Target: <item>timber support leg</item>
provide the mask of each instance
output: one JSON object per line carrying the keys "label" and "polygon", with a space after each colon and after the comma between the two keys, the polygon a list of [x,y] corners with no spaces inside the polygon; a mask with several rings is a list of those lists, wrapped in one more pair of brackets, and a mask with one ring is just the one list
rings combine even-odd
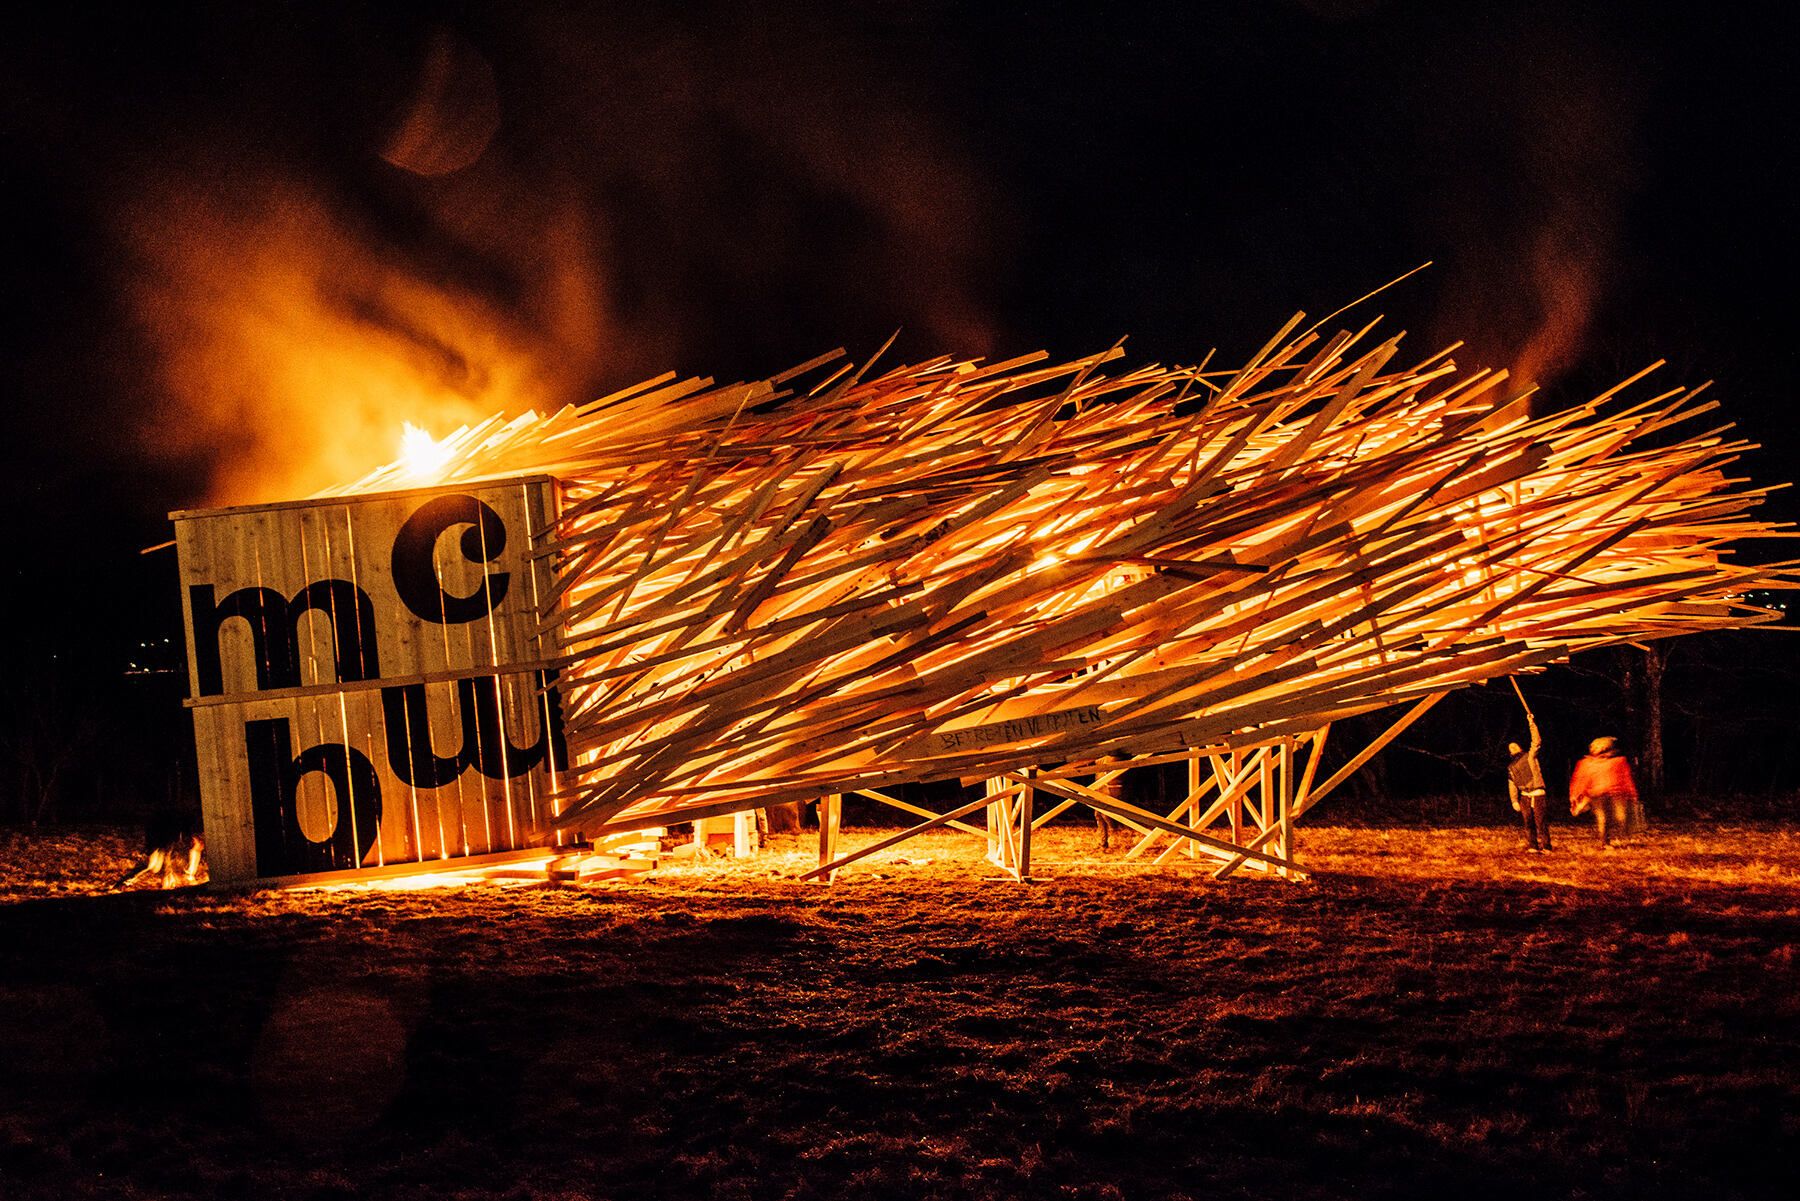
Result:
{"label": "timber support leg", "polygon": [[[1017,856],[1013,874],[1021,881],[1029,880],[1031,872],[1031,847],[1034,824],[1033,819],[1035,788],[1028,783],[1020,787],[1018,802],[1015,807],[1017,818]],[[1036,774],[1032,771],[1028,776]]]}
{"label": "timber support leg", "polygon": [[1002,861],[1003,851],[1002,826],[1004,814],[1003,805],[1006,792],[1009,786],[1005,780],[998,778],[987,778],[983,785],[988,802],[984,811],[987,840],[987,859],[998,864]]}
{"label": "timber support leg", "polygon": [[[1201,814],[1198,801],[1203,791],[1201,766],[1202,750],[1196,747],[1185,761],[1189,807],[1189,827],[1196,830],[1201,828],[1200,820]],[[1200,854],[1200,844],[1191,839],[1180,840],[1185,844],[1186,855],[1197,860]]]}
{"label": "timber support leg", "polygon": [[[837,858],[838,837],[841,825],[842,794],[831,794],[821,799],[819,806],[819,861],[821,869],[827,869]],[[820,878],[827,882],[835,880],[835,869],[825,870]]]}

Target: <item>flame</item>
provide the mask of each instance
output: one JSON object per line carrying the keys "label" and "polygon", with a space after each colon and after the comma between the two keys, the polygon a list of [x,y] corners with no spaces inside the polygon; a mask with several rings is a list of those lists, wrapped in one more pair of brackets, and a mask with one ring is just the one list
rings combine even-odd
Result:
{"label": "flame", "polygon": [[204,837],[196,834],[179,840],[169,846],[156,848],[149,853],[145,866],[125,878],[118,886],[121,890],[150,889],[170,889],[193,886],[209,882],[209,871],[204,859]]}
{"label": "flame", "polygon": [[[256,173],[254,194],[192,195],[177,182],[152,186],[120,216],[136,265],[124,282],[127,304],[143,321],[168,403],[145,411],[139,433],[145,451],[205,468],[204,503],[232,504],[308,495],[335,482],[357,478],[390,457],[402,420],[449,431],[497,412],[521,413],[540,398],[580,396],[598,350],[613,343],[586,228],[575,213],[559,226],[555,201],[546,201],[538,236],[554,250],[555,264],[521,275],[528,302],[504,307],[480,288],[440,279],[408,257],[371,239],[315,189],[264,171]],[[474,251],[510,261],[512,233],[472,232]]]}
{"label": "flame", "polygon": [[404,425],[400,443],[400,457],[408,474],[422,484],[436,480],[451,457],[451,450],[447,443],[436,439],[425,429],[407,421]]}

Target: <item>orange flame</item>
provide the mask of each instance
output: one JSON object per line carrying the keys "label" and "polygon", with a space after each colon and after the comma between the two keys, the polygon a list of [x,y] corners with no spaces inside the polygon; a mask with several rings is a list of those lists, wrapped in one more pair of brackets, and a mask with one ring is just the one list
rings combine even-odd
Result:
{"label": "orange flame", "polygon": [[447,443],[434,439],[427,430],[407,421],[404,425],[400,446],[400,457],[409,475],[422,484],[436,481],[451,456],[451,451]]}
{"label": "orange flame", "polygon": [[163,386],[177,403],[146,415],[139,437],[153,453],[200,459],[211,469],[206,502],[227,504],[307,495],[336,481],[358,477],[391,456],[400,422],[449,430],[497,411],[520,412],[552,399],[576,396],[594,355],[609,342],[606,318],[590,301],[600,291],[576,230],[550,254],[567,278],[527,280],[547,300],[509,311],[478,290],[434,277],[373,239],[301,185],[266,178],[260,195],[193,198],[183,207],[157,193],[128,215],[127,237],[143,266],[129,278],[128,298],[158,354]]}

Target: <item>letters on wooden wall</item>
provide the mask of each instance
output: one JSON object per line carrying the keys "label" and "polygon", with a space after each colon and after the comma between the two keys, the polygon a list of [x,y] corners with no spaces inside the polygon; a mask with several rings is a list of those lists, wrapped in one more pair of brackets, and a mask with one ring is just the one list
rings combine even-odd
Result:
{"label": "letters on wooden wall", "polygon": [[567,766],[557,679],[544,651],[540,616],[552,593],[547,561],[531,553],[555,517],[555,481],[542,476],[500,482],[175,514],[203,806],[212,878],[225,881],[344,870],[504,851],[548,842],[558,776]]}

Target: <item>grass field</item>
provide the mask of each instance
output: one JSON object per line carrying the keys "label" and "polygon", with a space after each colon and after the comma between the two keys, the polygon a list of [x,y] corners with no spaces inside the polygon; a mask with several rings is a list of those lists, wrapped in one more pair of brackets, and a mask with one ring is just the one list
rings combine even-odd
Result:
{"label": "grass field", "polygon": [[87,896],[124,872],[135,848],[117,832],[0,837],[0,1198],[761,1197],[1784,1197],[1800,1196],[1800,833],[1776,826],[1658,829],[1639,845],[1601,855],[1588,828],[1559,827],[1556,853],[1526,856],[1511,830],[1305,828],[1300,846],[1311,880],[1214,882],[1190,864],[1150,869],[1096,853],[1092,830],[1068,825],[1040,837],[1038,883],[993,881],[974,840],[944,835],[854,867],[829,888],[784,879],[808,860],[798,840],[751,860],[666,868],[650,883],[579,890],[485,886],[458,890]]}

